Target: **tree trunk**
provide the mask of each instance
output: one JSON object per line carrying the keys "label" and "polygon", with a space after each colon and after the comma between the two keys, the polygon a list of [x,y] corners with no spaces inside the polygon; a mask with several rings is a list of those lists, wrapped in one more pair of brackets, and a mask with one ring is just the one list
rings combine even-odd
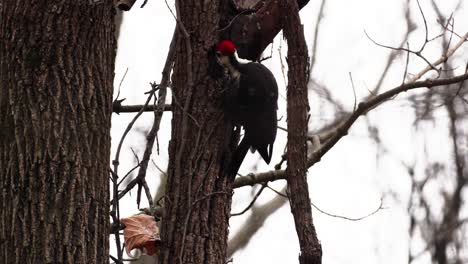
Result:
{"label": "tree trunk", "polygon": [[227,190],[227,179],[221,174],[226,143],[229,135],[221,104],[221,88],[208,76],[208,50],[216,43],[218,33],[217,29],[221,9],[219,1],[201,1],[185,0],[176,2],[180,34],[176,48],[176,56],[172,81],[173,102],[172,137],[169,148],[169,162],[166,195],[164,201],[165,214],[162,220],[161,237],[163,242],[159,259],[161,264],[190,263],[208,263],[221,264],[226,262],[226,253],[231,196],[231,189]]}
{"label": "tree trunk", "polygon": [[317,236],[313,222],[312,213],[307,180],[307,144],[306,146],[308,124],[307,115],[309,107],[308,104],[307,86],[308,78],[308,59],[307,48],[302,26],[299,15],[299,10],[296,2],[284,0],[284,7],[288,15],[285,17],[283,30],[288,46],[287,60],[289,69],[288,74],[287,99],[287,121],[288,131],[287,154],[288,165],[286,171],[291,209],[294,219],[300,247],[299,264],[321,264],[322,252],[320,243]]}
{"label": "tree trunk", "polygon": [[75,1],[20,0],[16,1],[1,1],[0,6],[0,188],[0,263],[108,263],[109,208],[109,188],[108,175],[110,148],[110,130],[115,50],[113,1]]}

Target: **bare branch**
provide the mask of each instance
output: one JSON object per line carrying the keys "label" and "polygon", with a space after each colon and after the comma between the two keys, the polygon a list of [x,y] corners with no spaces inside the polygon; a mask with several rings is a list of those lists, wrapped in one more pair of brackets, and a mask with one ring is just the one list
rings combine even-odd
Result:
{"label": "bare branch", "polygon": [[[158,108],[154,105],[122,105],[120,101],[114,101],[113,106],[113,112],[118,114],[123,113],[132,113],[139,112],[142,110],[144,112],[153,112]],[[163,110],[164,111],[172,111],[172,106],[169,104],[165,104]]]}
{"label": "bare branch", "polygon": [[[468,32],[466,32],[458,42],[450,49],[437,60],[430,64],[434,67],[438,65],[447,61],[449,57],[450,57],[467,41],[468,37]],[[432,67],[428,65],[427,67],[417,74],[411,78],[410,78],[409,82],[411,82],[415,81],[419,79],[428,72],[433,69]]]}
{"label": "bare branch", "polygon": [[[169,82],[169,76],[173,64],[175,53],[175,48],[177,40],[177,29],[175,29],[163,71],[161,83],[159,86],[160,88],[159,96],[157,105],[154,107],[155,119],[151,130],[147,137],[148,140],[144,154],[137,177],[130,182],[118,195],[118,199],[120,199],[137,184],[139,184],[139,192],[141,191],[141,187],[144,187],[147,167],[151,155],[154,142],[160,123],[163,110],[165,105],[166,89]],[[143,107],[129,125],[122,138],[117,151],[116,158],[118,165],[118,155],[124,138],[136,120],[143,112],[144,107]],[[144,105],[147,106],[153,94],[152,92]],[[145,187],[147,197],[151,196],[147,187]],[[149,202],[150,206],[152,203],[152,198]],[[156,86],[153,83],[153,88]]]}
{"label": "bare branch", "polygon": [[[424,81],[418,81],[401,85],[372,98],[367,101],[359,103],[356,111],[352,114],[336,128],[335,128],[333,132],[329,132],[329,139],[316,150],[312,154],[307,163],[308,167],[310,167],[320,160],[322,156],[330,150],[347,132],[351,126],[361,115],[364,115],[377,106],[399,94],[410,90],[425,87],[429,89],[435,87],[458,83],[468,79],[468,73],[467,73],[450,78],[438,79],[428,79]],[[237,177],[233,185],[233,188],[239,188],[245,186],[263,183],[266,181],[275,181],[281,179],[287,179],[283,170],[276,170],[255,174],[250,174],[244,177]]]}

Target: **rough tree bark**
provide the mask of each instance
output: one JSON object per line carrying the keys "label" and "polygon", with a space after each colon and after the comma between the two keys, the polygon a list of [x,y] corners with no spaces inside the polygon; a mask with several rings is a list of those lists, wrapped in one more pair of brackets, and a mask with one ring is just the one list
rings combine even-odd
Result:
{"label": "rough tree bark", "polygon": [[0,263],[108,263],[109,209],[109,179],[110,131],[115,49],[113,1],[81,1],[20,0],[0,2],[0,206]]}
{"label": "rough tree bark", "polygon": [[[253,15],[270,24],[253,29],[248,29],[255,19],[237,19],[227,1],[176,1],[178,24],[181,36],[178,41],[172,81],[172,110],[173,114],[171,142],[169,148],[169,161],[166,194],[164,201],[164,216],[162,220],[161,235],[162,242],[159,260],[161,264],[178,263],[225,263],[231,196],[231,190],[227,185],[227,180],[222,174],[225,153],[230,137],[230,128],[225,122],[220,98],[221,90],[209,76],[208,51],[218,41],[218,37],[232,39],[239,47],[239,52],[249,51],[248,59],[257,58],[266,46],[281,29],[281,17],[276,0],[266,7],[260,12]],[[231,34],[234,27],[244,27],[244,33],[258,36],[245,42],[241,41],[242,34]],[[302,152],[305,158],[307,149],[303,148]],[[309,1],[300,1],[304,5]],[[306,126],[302,134],[306,135]],[[305,166],[303,171],[305,176]]]}
{"label": "rough tree bark", "polygon": [[221,90],[208,74],[208,51],[218,40],[218,23],[222,7],[219,1],[185,1],[176,1],[176,5],[180,34],[177,42],[172,80],[172,106],[173,112],[171,141],[169,147],[169,161],[166,194],[164,201],[165,214],[162,220],[161,231],[162,244],[159,258],[160,264],[191,263],[225,263],[231,198],[231,191],[227,186],[227,178],[221,175],[225,146],[229,136],[221,104]]}
{"label": "rough tree bark", "polygon": [[288,128],[287,155],[288,166],[286,172],[291,209],[294,219],[299,241],[300,247],[299,264],[320,264],[322,253],[321,246],[318,240],[313,222],[307,180],[307,144],[306,146],[308,123],[307,125],[308,102],[307,89],[308,75],[308,55],[306,43],[300,19],[298,6],[295,1],[287,0],[283,0],[283,6],[287,15],[284,19],[284,25],[283,30],[288,46],[287,61],[289,69],[288,74],[287,99],[287,124]]}

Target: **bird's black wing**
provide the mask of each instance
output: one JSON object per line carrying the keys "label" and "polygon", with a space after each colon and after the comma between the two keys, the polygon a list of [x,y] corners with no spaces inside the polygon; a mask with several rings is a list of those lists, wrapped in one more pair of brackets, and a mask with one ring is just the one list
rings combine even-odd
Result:
{"label": "bird's black wing", "polygon": [[277,129],[277,107],[278,89],[276,81],[270,70],[263,65],[258,63],[249,63],[241,66],[240,70],[241,76],[239,86],[239,100],[244,102],[246,106],[246,112],[243,124],[245,131],[245,137],[252,147],[258,151],[267,164],[270,162]]}
{"label": "bird's black wing", "polygon": [[278,90],[277,83],[273,75],[269,69],[260,63],[247,63],[240,66],[239,70],[241,74],[239,87],[240,87],[239,93],[240,101],[247,105],[252,109],[262,109],[266,107],[269,108],[274,107],[275,111],[277,108]]}

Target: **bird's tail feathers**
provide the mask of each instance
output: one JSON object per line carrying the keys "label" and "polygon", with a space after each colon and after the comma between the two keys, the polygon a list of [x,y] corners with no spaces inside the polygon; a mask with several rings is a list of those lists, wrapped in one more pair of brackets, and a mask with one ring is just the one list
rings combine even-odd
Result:
{"label": "bird's tail feathers", "polygon": [[265,146],[259,147],[257,150],[266,163],[269,164],[271,160],[273,148],[273,144],[270,143]]}
{"label": "bird's tail feathers", "polygon": [[244,137],[236,149],[232,157],[232,159],[229,166],[228,176],[230,181],[233,182],[242,163],[250,147],[250,145],[246,139],[245,137]]}

